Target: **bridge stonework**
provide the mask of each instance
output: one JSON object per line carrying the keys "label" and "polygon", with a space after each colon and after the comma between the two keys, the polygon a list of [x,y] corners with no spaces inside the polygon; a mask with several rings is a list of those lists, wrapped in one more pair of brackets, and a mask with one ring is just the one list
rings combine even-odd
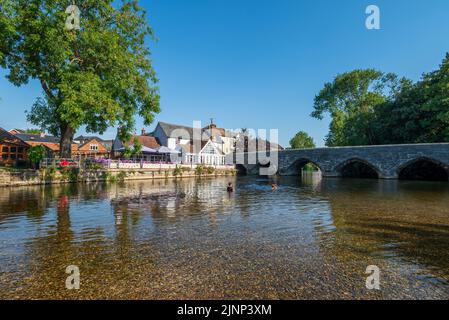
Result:
{"label": "bridge stonework", "polygon": [[[287,150],[279,151],[278,156],[277,174],[286,176],[293,175],[298,175],[301,167],[305,164],[311,162],[320,168],[324,177],[340,177],[342,169],[348,164],[352,162],[361,162],[369,166],[376,171],[380,179],[398,179],[401,170],[417,161],[423,160],[427,160],[442,166],[449,174],[449,143],[439,143],[435,144],[419,144],[352,147],[321,148],[298,150]],[[249,174],[259,174],[260,163],[256,164],[247,164],[243,165]]]}

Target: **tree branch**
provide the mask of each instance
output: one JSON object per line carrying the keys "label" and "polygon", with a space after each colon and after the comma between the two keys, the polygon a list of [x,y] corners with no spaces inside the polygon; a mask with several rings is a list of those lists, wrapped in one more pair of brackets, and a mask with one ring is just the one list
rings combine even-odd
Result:
{"label": "tree branch", "polygon": [[39,79],[42,87],[49,98],[53,99],[55,98],[53,94],[48,86],[47,82],[43,79],[39,78],[41,79]]}

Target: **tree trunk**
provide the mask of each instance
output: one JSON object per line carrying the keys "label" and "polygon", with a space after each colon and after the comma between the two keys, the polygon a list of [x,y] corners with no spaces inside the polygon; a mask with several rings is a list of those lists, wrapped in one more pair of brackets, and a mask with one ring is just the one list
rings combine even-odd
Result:
{"label": "tree trunk", "polygon": [[61,158],[65,158],[70,159],[72,156],[72,149],[71,149],[75,131],[69,124],[65,124],[61,126],[60,155]]}

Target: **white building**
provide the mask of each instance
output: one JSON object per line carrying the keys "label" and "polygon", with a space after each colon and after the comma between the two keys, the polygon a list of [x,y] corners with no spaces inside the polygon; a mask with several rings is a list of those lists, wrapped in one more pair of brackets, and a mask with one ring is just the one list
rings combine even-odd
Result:
{"label": "white building", "polygon": [[203,128],[195,128],[184,126],[171,124],[163,122],[159,122],[154,131],[151,135],[155,137],[161,145],[173,150],[177,150],[181,152],[181,162],[185,164],[223,165],[225,165],[226,155],[235,152],[236,135],[230,131],[220,128],[213,124]]}

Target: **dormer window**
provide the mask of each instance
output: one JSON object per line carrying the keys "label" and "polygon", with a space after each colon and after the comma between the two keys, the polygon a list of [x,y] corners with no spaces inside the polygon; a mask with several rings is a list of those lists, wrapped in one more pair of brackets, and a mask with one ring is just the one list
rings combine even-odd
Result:
{"label": "dormer window", "polygon": [[93,151],[98,151],[99,149],[98,145],[97,144],[94,144],[90,145],[90,150]]}

